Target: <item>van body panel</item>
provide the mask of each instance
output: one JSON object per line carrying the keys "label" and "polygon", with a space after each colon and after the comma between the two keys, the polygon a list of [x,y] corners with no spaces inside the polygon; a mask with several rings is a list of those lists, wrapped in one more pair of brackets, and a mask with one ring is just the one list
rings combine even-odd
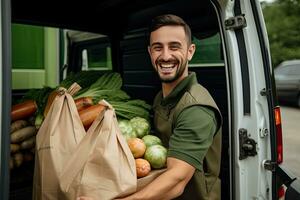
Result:
{"label": "van body panel", "polygon": [[[261,48],[257,33],[257,28],[253,18],[252,6],[249,1],[235,1],[233,7],[230,3],[225,13],[225,20],[236,15],[236,13],[244,15],[246,22],[246,26],[242,30],[225,30],[226,40],[229,49],[230,69],[232,80],[233,112],[233,129],[235,146],[238,147],[235,156],[235,177],[236,199],[246,199],[263,197],[269,199],[273,199],[271,191],[272,187],[272,173],[265,170],[262,166],[262,161],[271,159],[271,145],[270,135],[265,135],[261,132],[269,130],[270,124],[268,105],[266,97],[261,95],[261,91],[266,87],[264,65],[261,54],[256,54]],[[240,135],[242,129],[246,130],[248,137],[252,139],[256,144],[256,154],[240,160],[241,152]],[[245,52],[240,51],[240,46],[245,46]],[[244,105],[250,103],[248,108]],[[248,69],[248,74],[243,71]],[[236,11],[240,8],[240,13]],[[275,190],[272,194],[275,195]],[[237,39],[241,37],[244,39]]]}

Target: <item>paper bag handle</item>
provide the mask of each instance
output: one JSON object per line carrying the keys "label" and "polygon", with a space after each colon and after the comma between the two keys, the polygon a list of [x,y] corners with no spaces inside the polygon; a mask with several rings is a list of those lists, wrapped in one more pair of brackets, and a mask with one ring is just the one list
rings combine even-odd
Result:
{"label": "paper bag handle", "polygon": [[65,92],[69,93],[71,96],[75,95],[81,88],[81,86],[75,82],[67,89],[69,90],[67,90],[63,87],[59,87],[57,91],[58,91],[58,95],[61,96],[65,94]]}

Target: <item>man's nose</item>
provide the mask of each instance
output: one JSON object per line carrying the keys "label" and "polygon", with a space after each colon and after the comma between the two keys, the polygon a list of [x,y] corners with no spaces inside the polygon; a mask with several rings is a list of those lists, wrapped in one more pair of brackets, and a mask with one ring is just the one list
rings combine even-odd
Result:
{"label": "man's nose", "polygon": [[166,61],[170,59],[171,57],[172,59],[172,55],[169,49],[167,48],[163,48],[161,55],[161,58]]}

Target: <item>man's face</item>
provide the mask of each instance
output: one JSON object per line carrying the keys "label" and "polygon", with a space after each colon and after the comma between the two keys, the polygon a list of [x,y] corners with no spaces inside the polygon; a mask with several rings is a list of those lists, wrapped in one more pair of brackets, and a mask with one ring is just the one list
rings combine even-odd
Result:
{"label": "man's face", "polygon": [[152,64],[154,68],[157,72],[162,82],[167,83],[173,82],[177,80],[181,80],[188,75],[188,71],[187,66],[188,62],[192,57],[195,50],[195,44],[188,45],[186,36],[183,27],[179,26],[164,26],[152,32],[150,36],[150,45],[148,49],[151,59]]}

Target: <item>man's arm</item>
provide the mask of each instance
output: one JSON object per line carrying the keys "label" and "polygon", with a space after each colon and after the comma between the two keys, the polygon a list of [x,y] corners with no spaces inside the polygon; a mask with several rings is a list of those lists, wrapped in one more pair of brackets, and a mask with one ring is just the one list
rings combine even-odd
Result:
{"label": "man's arm", "polygon": [[191,165],[185,162],[178,159],[169,157],[167,160],[167,170],[153,181],[141,190],[131,195],[117,200],[167,200],[172,199],[179,196],[183,193],[185,187],[195,172],[195,168]]}
{"label": "man's arm", "polygon": [[[141,190],[131,195],[124,198],[120,198],[115,200],[167,200],[172,199],[181,195],[186,185],[189,181],[195,172],[195,168],[191,165],[185,162],[175,158],[169,157],[167,160],[167,170]],[[93,200],[92,198],[86,197],[80,197],[76,200]]]}

